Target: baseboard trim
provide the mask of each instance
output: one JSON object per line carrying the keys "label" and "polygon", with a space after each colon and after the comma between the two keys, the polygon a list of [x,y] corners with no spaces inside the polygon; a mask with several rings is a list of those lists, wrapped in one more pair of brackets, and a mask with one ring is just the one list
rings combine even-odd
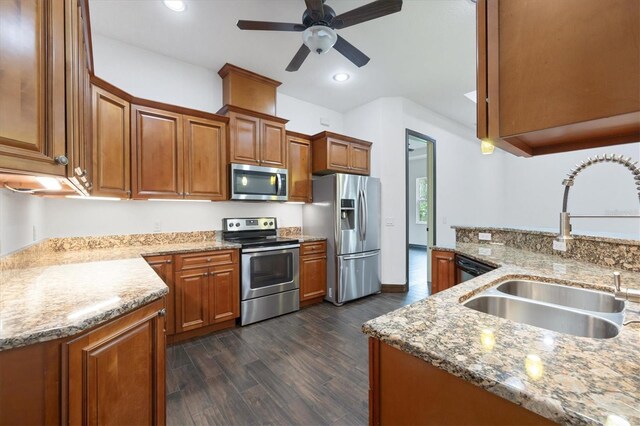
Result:
{"label": "baseboard trim", "polygon": [[399,285],[387,284],[383,284],[382,283],[381,288],[382,293],[405,293],[409,290],[407,284]]}

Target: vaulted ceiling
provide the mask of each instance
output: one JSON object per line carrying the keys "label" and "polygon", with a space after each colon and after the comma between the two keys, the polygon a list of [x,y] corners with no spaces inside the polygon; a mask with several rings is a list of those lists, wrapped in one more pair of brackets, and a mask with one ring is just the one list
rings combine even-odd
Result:
{"label": "vaulted ceiling", "polygon": [[[95,33],[216,71],[227,62],[251,70],[282,82],[280,92],[342,112],[380,97],[402,96],[469,127],[475,127],[475,105],[462,95],[475,89],[475,4],[469,0],[405,0],[401,12],[338,31],[340,35],[371,57],[370,63],[359,69],[334,50],[324,55],[310,54],[298,72],[286,72],[285,68],[302,43],[300,33],[286,32],[240,31],[235,24],[240,19],[299,23],[305,7],[304,0],[186,0],[186,12],[176,13],[166,8],[160,0],[90,0],[92,29]],[[368,0],[327,0],[338,14],[366,4]],[[337,83],[331,77],[338,72],[347,72],[352,76],[347,82]]]}

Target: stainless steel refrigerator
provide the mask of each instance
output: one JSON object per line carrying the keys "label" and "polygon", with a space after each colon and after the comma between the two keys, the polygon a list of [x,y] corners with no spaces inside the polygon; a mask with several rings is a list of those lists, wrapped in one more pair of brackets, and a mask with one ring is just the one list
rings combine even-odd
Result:
{"label": "stainless steel refrigerator", "polygon": [[313,182],[313,203],[306,205],[303,210],[303,225],[305,234],[323,236],[327,238],[327,300],[339,306],[348,301],[379,292],[381,288],[380,259],[380,232],[381,220],[380,181],[376,178],[346,174],[336,174],[315,178]]}

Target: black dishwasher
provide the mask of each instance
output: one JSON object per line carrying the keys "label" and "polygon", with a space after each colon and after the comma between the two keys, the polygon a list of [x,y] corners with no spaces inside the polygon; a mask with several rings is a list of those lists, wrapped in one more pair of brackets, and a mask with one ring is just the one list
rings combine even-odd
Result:
{"label": "black dishwasher", "polygon": [[458,282],[463,282],[469,280],[478,276],[496,269],[495,267],[486,264],[469,258],[461,255],[456,255],[455,261],[457,273]]}

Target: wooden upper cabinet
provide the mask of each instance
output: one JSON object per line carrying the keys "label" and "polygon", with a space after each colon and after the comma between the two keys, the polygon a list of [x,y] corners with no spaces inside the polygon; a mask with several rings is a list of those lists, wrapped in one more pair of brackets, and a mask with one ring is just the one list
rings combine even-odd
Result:
{"label": "wooden upper cabinet", "polygon": [[287,143],[288,157],[287,161],[288,167],[288,191],[289,201],[304,202],[312,202],[311,151],[311,143],[308,136],[291,132],[287,132]]}
{"label": "wooden upper cabinet", "polygon": [[0,1],[0,26],[2,33],[0,40],[0,170],[25,173],[58,175],[62,177],[66,176],[65,83],[65,2],[43,0],[17,1]]}
{"label": "wooden upper cabinet", "polygon": [[63,424],[118,424],[161,425],[165,424],[165,343],[163,307],[163,300],[159,300],[68,342],[63,350],[66,366],[61,370],[68,373],[68,384],[62,388],[69,394],[62,398],[66,403],[63,409]]}
{"label": "wooden upper cabinet", "polygon": [[287,163],[286,160],[286,153],[285,128],[284,124],[266,119],[261,119],[260,156],[262,166],[269,167],[285,168]]}
{"label": "wooden upper cabinet", "polygon": [[323,132],[312,136],[313,165],[312,170],[314,174],[345,173],[368,175],[370,174],[370,157],[371,143],[369,142],[346,136],[328,132]]}
{"label": "wooden upper cabinet", "polygon": [[457,284],[457,278],[455,262],[455,253],[447,251],[432,250],[432,284],[431,295],[447,289]]}
{"label": "wooden upper cabinet", "polygon": [[67,0],[65,11],[67,24],[65,28],[66,34],[66,56],[67,64],[66,82],[67,100],[66,104],[67,130],[67,155],[69,162],[67,169],[68,181],[81,193],[88,195],[92,188],[93,170],[92,171],[93,159],[91,154],[92,142],[92,93],[90,83],[90,70],[91,64],[88,45],[89,41],[85,39],[85,25],[82,7],[79,0]]}
{"label": "wooden upper cabinet", "polygon": [[249,115],[234,113],[229,114],[230,121],[229,162],[236,163],[256,165],[260,165],[260,119]]}
{"label": "wooden upper cabinet", "polygon": [[226,105],[217,113],[226,114],[229,118],[229,137],[227,153],[228,163],[255,165],[267,167],[286,168],[287,164],[286,160],[287,156],[285,124],[287,120]]}
{"label": "wooden upper cabinet", "polygon": [[184,178],[185,198],[196,199],[223,200],[227,198],[226,142],[226,124],[219,122],[196,117],[183,116],[184,126]]}
{"label": "wooden upper cabinet", "polygon": [[93,86],[92,102],[93,148],[93,186],[92,195],[99,196],[107,196],[123,198],[129,198],[131,194],[130,161],[131,146],[130,141],[130,106],[127,101],[98,87]]}
{"label": "wooden upper cabinet", "polygon": [[499,147],[516,155],[529,156],[638,141],[640,136],[640,10],[637,0],[541,0],[533,2],[498,0],[477,0],[478,54],[478,138],[491,140]]}
{"label": "wooden upper cabinet", "polygon": [[131,113],[132,157],[132,197],[140,199],[157,198],[182,198],[184,194],[183,179],[183,134],[182,115],[162,110],[132,104]]}

